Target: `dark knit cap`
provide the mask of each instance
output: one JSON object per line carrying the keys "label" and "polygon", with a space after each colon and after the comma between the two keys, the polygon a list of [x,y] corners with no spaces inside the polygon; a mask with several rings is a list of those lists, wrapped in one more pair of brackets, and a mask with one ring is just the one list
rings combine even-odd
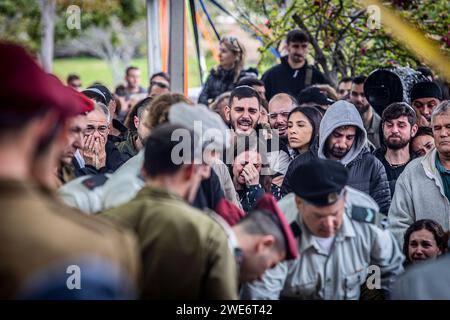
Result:
{"label": "dark knit cap", "polygon": [[411,102],[417,99],[426,98],[435,98],[439,100],[443,100],[442,96],[442,92],[439,86],[434,82],[429,81],[427,82],[421,82],[417,83],[412,87],[410,95],[411,101]]}

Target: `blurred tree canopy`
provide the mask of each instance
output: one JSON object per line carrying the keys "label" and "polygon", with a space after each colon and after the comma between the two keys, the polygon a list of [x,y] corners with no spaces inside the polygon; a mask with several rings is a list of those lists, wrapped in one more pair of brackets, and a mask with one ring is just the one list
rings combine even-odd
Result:
{"label": "blurred tree canopy", "polygon": [[[56,0],[55,44],[57,44],[71,38],[75,38],[83,34],[83,32],[94,26],[107,29],[117,17],[124,26],[130,26],[134,21],[145,18],[145,0]],[[38,0],[0,0],[0,38],[20,43],[33,52],[39,51],[41,36],[41,14]],[[67,8],[73,5],[80,7],[80,18],[81,30],[69,29],[66,24],[68,16],[67,12]]]}
{"label": "blurred tree canopy", "polygon": [[[335,83],[343,76],[354,76],[360,74],[367,74],[378,67],[401,65],[415,67],[421,63],[398,43],[386,34],[382,28],[378,28],[369,15],[355,0],[315,0],[297,1],[275,0],[233,0],[243,24],[254,31],[256,35],[263,40],[264,44],[260,49],[262,56],[259,67],[263,70],[277,62],[270,52],[270,47],[282,51],[281,45],[284,41],[287,32],[295,28],[300,28],[307,32],[311,39],[312,49],[310,53],[315,65],[320,69]],[[417,0],[392,0],[387,2],[403,17],[412,23],[428,37],[439,43],[443,51],[450,52],[449,30],[450,26],[449,8],[450,4],[447,0],[425,1]],[[247,8],[245,12],[238,8]]]}

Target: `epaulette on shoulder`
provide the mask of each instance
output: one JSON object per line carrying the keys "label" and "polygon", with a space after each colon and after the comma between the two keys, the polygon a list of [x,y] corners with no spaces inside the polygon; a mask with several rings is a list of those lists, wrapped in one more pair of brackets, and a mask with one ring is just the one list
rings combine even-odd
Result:
{"label": "epaulette on shoulder", "polygon": [[300,227],[296,221],[293,221],[290,225],[290,227],[295,238],[300,238],[300,237],[302,233],[301,229]]}
{"label": "epaulette on shoulder", "polygon": [[91,177],[84,180],[83,180],[82,184],[87,188],[90,190],[92,190],[96,188],[105,184],[108,179],[108,177],[104,174],[98,174]]}
{"label": "epaulette on shoulder", "polygon": [[352,207],[351,218],[354,220],[362,222],[370,223],[375,224],[376,220],[376,211],[370,208],[365,207],[353,206]]}

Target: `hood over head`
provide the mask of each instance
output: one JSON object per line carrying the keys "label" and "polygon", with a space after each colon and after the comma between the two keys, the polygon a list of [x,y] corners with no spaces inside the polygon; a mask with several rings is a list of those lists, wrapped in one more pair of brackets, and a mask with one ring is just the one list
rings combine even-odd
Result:
{"label": "hood over head", "polygon": [[355,106],[351,103],[343,100],[339,100],[330,106],[325,113],[320,125],[319,136],[319,147],[318,154],[319,158],[326,159],[324,149],[328,138],[336,128],[343,126],[349,126],[349,125],[357,127],[355,141],[349,152],[339,161],[344,165],[346,165],[356,158],[361,152],[367,144],[367,133],[364,127],[361,116]]}

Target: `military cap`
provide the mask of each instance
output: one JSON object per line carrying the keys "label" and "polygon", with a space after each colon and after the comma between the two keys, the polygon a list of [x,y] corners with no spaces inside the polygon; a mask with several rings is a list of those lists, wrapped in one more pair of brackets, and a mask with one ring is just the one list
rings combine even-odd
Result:
{"label": "military cap", "polygon": [[3,107],[0,109],[1,119],[7,123],[20,122],[24,116],[32,116],[46,110],[53,110],[59,113],[63,117],[73,116],[81,113],[93,108],[93,103],[85,99],[74,90],[62,84],[56,76],[46,73],[22,47],[5,41],[0,41],[0,87],[0,99]]}
{"label": "military cap", "polygon": [[310,203],[317,206],[327,206],[336,202],[341,196],[344,188],[348,180],[348,172],[347,168],[337,161],[320,159],[313,159],[295,169],[293,173],[293,190],[296,195]]}

